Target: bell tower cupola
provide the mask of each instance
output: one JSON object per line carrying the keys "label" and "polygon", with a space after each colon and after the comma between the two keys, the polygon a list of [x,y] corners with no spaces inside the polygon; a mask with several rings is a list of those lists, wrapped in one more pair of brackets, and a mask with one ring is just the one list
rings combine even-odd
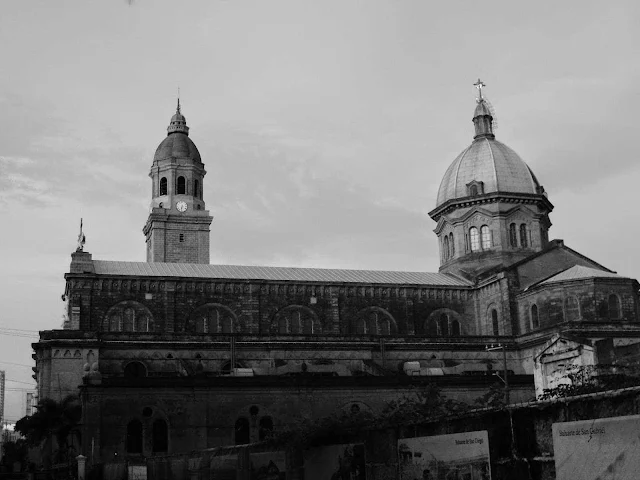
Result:
{"label": "bell tower cupola", "polygon": [[478,90],[473,118],[475,133],[471,145],[461,152],[445,172],[438,191],[436,208],[428,213],[437,224],[435,232],[439,239],[440,253],[440,271],[461,274],[468,277],[473,277],[493,268],[509,265],[545,248],[548,243],[549,215],[553,208],[543,188],[529,167],[516,152],[495,138],[495,112],[483,94],[484,83],[479,79],[474,85]]}
{"label": "bell tower cupola", "polygon": [[160,144],[156,150],[149,175],[152,181],[152,191],[149,217],[143,230],[146,238],[148,262],[188,263],[209,263],[209,235],[212,218],[206,209],[203,195],[205,170],[199,151],[189,136],[189,129],[178,98],[176,112],[171,118],[167,131],[167,136]]}

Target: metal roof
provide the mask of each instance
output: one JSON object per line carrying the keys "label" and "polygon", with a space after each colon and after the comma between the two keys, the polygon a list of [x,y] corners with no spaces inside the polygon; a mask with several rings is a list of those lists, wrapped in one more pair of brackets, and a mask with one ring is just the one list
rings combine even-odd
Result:
{"label": "metal roof", "polygon": [[452,275],[442,273],[330,269],[281,267],[225,265],[170,263],[154,263],[114,261],[92,260],[96,274],[103,275],[203,278],[233,280],[260,280],[338,283],[395,284],[464,287],[470,286],[469,282]]}
{"label": "metal roof", "polygon": [[539,283],[542,285],[559,282],[591,278],[616,278],[620,279],[627,278],[614,273],[601,270],[584,266],[576,265],[553,276]]}
{"label": "metal roof", "polygon": [[505,192],[514,193],[537,194],[538,181],[529,168],[516,152],[504,144],[496,140],[484,137],[477,139],[454,160],[445,173],[439,188],[437,198],[437,206],[441,205],[450,200],[469,196],[466,185],[475,180],[484,182],[484,193]]}

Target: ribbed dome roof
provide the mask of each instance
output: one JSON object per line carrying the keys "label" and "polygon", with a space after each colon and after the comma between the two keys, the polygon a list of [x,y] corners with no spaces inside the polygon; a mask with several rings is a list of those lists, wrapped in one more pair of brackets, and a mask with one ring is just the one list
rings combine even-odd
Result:
{"label": "ribbed dome roof", "polygon": [[169,158],[187,158],[201,163],[201,158],[198,150],[193,141],[186,134],[175,132],[170,134],[161,142],[156,151],[154,157],[154,162]]}
{"label": "ribbed dome roof", "polygon": [[170,158],[183,159],[190,159],[201,164],[201,158],[198,150],[194,143],[188,136],[189,128],[186,124],[186,117],[181,113],[179,97],[178,97],[176,112],[172,117],[169,125],[167,129],[167,137],[161,142],[156,151],[154,157],[154,162],[161,160]]}
{"label": "ribbed dome roof", "polygon": [[469,196],[467,185],[474,180],[483,182],[484,193],[504,192],[532,194],[538,193],[539,184],[535,176],[523,160],[511,148],[496,140],[490,136],[480,136],[454,160],[445,173],[438,191],[437,207],[450,200]]}

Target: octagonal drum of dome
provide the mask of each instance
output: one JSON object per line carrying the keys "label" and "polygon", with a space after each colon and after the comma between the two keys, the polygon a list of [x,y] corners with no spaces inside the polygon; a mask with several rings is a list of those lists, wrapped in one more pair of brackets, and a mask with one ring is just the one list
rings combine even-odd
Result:
{"label": "octagonal drum of dome", "polygon": [[474,180],[483,182],[484,194],[499,192],[534,194],[538,193],[539,184],[535,176],[527,165],[511,148],[492,138],[482,137],[477,139],[457,157],[446,171],[438,191],[437,207],[450,200],[468,196],[467,185]]}

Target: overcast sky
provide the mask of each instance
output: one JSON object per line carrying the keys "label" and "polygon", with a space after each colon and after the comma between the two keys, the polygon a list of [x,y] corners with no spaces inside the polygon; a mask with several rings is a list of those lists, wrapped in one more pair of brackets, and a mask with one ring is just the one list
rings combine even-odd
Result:
{"label": "overcast sky", "polygon": [[[0,329],[44,330],[61,327],[63,282],[83,216],[88,250],[95,259],[145,261],[143,232],[152,193],[148,173],[156,147],[164,138],[180,86],[183,111],[207,169],[203,196],[214,219],[211,231],[211,263],[427,271],[437,271],[439,258],[433,222],[426,213],[434,208],[439,181],[450,163],[473,139],[474,81],[480,76],[498,116],[497,138],[519,153],[545,187],[553,204],[551,238],[563,238],[567,245],[625,276],[640,277],[640,228],[637,215],[640,172],[638,149],[640,98],[640,9],[637,1],[431,2],[420,0],[204,0],[200,1],[127,0],[3,1],[0,19],[0,293]],[[6,418],[17,419],[24,415],[24,389],[31,385],[31,338],[0,331],[0,368],[8,372]]]}

